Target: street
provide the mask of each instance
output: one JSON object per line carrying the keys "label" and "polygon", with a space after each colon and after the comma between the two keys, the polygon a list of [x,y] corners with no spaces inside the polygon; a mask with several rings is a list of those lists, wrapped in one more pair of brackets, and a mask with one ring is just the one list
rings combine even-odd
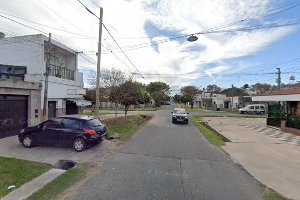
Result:
{"label": "street", "polygon": [[191,123],[189,125],[171,124],[171,108],[165,108],[155,113],[155,117],[144,127],[140,130],[109,160],[104,164],[97,174],[87,180],[70,199],[78,200],[85,199],[210,199],[208,200],[219,199],[237,200],[244,199],[262,199],[264,190],[263,186],[232,161],[229,156],[209,143],[198,131]]}

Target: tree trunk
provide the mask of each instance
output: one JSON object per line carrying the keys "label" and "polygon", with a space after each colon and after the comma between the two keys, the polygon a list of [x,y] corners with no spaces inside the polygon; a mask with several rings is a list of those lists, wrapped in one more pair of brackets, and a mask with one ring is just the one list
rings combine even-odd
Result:
{"label": "tree trunk", "polygon": [[127,114],[129,106],[127,105],[125,105],[125,117],[127,117]]}
{"label": "tree trunk", "polygon": [[117,122],[117,116],[118,108],[118,104],[116,102],[115,107],[115,122]]}
{"label": "tree trunk", "polygon": [[194,104],[195,103],[191,102],[191,109],[193,109]]}

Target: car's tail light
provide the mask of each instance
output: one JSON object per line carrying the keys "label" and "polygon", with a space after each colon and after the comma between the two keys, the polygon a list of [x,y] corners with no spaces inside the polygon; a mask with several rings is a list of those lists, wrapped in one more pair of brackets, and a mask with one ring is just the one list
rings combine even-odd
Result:
{"label": "car's tail light", "polygon": [[85,133],[89,134],[90,135],[96,135],[97,134],[94,130],[88,129],[84,129]]}

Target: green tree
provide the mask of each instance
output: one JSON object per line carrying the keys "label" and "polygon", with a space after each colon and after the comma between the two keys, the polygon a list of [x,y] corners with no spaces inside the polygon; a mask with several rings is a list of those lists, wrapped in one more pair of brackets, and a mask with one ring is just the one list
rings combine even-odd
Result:
{"label": "green tree", "polygon": [[244,84],[242,88],[243,89],[248,89],[250,87],[249,84]]}
{"label": "green tree", "polygon": [[185,104],[185,108],[186,106],[186,105],[189,101],[189,100],[188,96],[184,95],[181,95],[180,98],[180,102]]}
{"label": "green tree", "polygon": [[133,82],[132,80],[128,80],[119,86],[115,86],[111,88],[110,100],[115,103],[124,105],[125,109],[125,116],[127,116],[127,113],[130,105],[134,105],[138,104],[141,99],[141,92],[142,84],[137,82]]}
{"label": "green tree", "polygon": [[150,82],[146,89],[149,93],[153,100],[155,101],[156,105],[161,105],[162,103],[163,102],[168,101],[170,98],[168,94],[170,89],[169,85],[163,82]]}
{"label": "green tree", "polygon": [[181,95],[177,94],[175,94],[174,97],[174,99],[176,103],[180,103],[181,101]]}
{"label": "green tree", "polygon": [[191,108],[192,109],[193,109],[194,101],[195,96],[200,93],[200,91],[197,87],[190,85],[191,86],[186,86],[181,88],[181,91],[183,98],[181,98],[187,100],[187,102],[190,102]]}
{"label": "green tree", "polygon": [[206,90],[208,92],[214,93],[218,93],[221,92],[222,89],[216,85],[214,84],[210,85],[207,85]]}
{"label": "green tree", "polygon": [[257,83],[253,85],[251,85],[251,90],[254,92],[261,93],[265,93],[271,91],[272,85],[265,83]]}
{"label": "green tree", "polygon": [[144,85],[142,85],[140,89],[140,96],[139,103],[146,104],[150,102],[151,98],[147,90],[145,89],[148,88]]}
{"label": "green tree", "polygon": [[229,97],[234,96],[248,96],[248,93],[243,90],[243,89],[235,87],[231,88],[227,88],[221,91],[222,94],[224,94]]}
{"label": "green tree", "polygon": [[167,93],[168,92],[170,88],[169,85],[165,84],[167,83],[161,82],[157,81],[159,82],[150,82],[150,83],[147,87],[147,91],[151,94],[156,91],[161,91],[165,93]]}

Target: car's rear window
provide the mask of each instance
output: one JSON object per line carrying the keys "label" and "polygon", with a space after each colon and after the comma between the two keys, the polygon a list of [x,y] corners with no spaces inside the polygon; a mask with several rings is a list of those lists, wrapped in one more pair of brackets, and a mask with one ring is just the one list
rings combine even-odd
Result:
{"label": "car's rear window", "polygon": [[102,126],[103,124],[99,119],[95,118],[88,121],[88,122],[90,126],[95,127]]}

